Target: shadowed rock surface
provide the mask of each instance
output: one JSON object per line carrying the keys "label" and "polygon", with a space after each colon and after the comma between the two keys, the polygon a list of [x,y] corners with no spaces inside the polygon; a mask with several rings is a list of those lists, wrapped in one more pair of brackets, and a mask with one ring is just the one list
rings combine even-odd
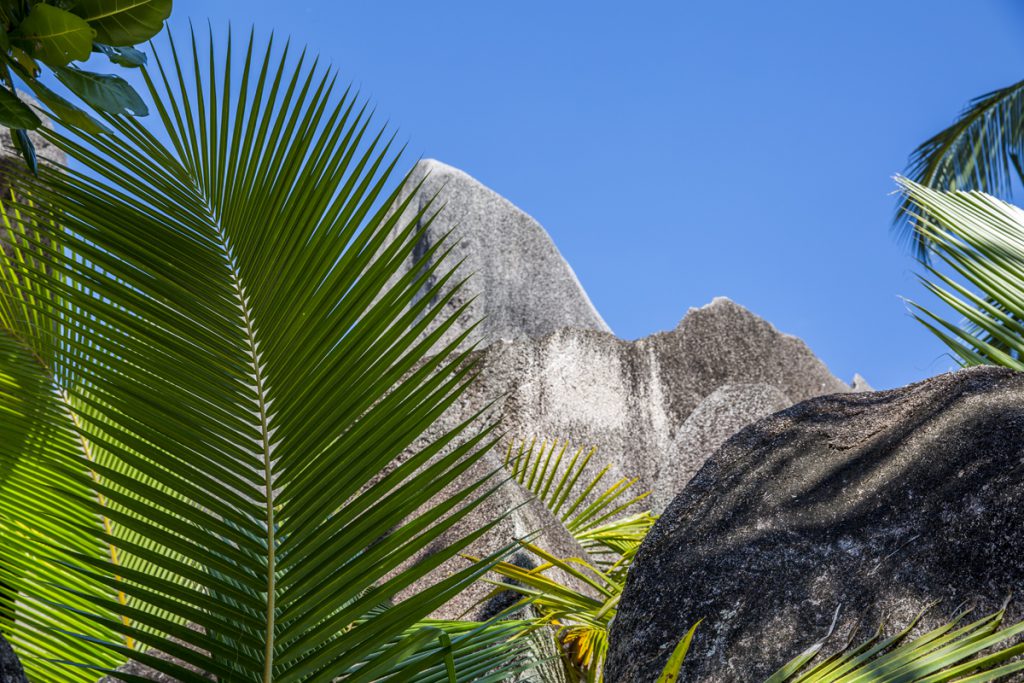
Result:
{"label": "shadowed rock surface", "polygon": [[[1005,598],[1024,589],[1024,563],[1019,552],[1024,540],[1024,375],[987,366],[948,374],[894,391],[829,396],[810,400],[748,426],[719,449],[671,504],[647,538],[630,573],[611,635],[608,680],[624,683],[647,683],[655,679],[677,640],[699,619],[704,619],[683,669],[683,681],[760,681],[827,632],[836,608],[841,606],[839,627],[828,647],[837,649],[858,621],[865,632],[884,622],[891,628],[908,623],[931,601],[942,601],[924,616],[922,629],[945,623],[966,600],[981,616],[997,609]],[[1011,601],[1007,620],[1024,618],[1024,602]]]}
{"label": "shadowed rock surface", "polygon": [[712,453],[734,434],[745,426],[761,418],[789,407],[793,402],[777,387],[767,384],[726,384],[716,390],[699,404],[677,430],[674,439],[674,452],[682,457],[677,458],[674,466],[662,467],[656,477],[655,492],[653,504],[656,509],[663,510],[703,464],[704,458]]}
{"label": "shadowed rock surface", "polygon": [[0,633],[0,683],[28,683],[23,669],[17,657],[1,633]]}
{"label": "shadowed rock surface", "polygon": [[498,340],[545,335],[566,327],[610,331],[595,309],[572,269],[555,246],[547,232],[531,217],[508,201],[464,172],[435,160],[421,160],[414,167],[399,200],[403,202],[422,180],[422,185],[406,211],[405,221],[412,220],[420,209],[436,195],[429,216],[443,208],[429,227],[407,265],[408,269],[450,231],[454,230],[447,243],[452,249],[445,263],[452,267],[461,261],[460,275],[471,279],[446,307],[449,315],[475,296],[465,316],[444,336],[445,343],[455,338],[475,321],[482,321],[471,339],[488,343]]}

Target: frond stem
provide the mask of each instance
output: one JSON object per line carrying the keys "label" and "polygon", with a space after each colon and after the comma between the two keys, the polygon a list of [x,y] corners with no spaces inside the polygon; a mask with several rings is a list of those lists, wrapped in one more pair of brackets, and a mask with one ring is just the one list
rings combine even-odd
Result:
{"label": "frond stem", "polygon": [[[273,672],[275,637],[276,605],[276,538],[271,448],[267,406],[258,349],[253,326],[240,276],[232,263],[233,283],[244,323],[252,364],[253,378],[257,395],[261,432],[265,495],[266,500],[267,550],[267,594],[265,647],[263,681],[269,683],[273,680]],[[230,249],[225,248],[225,255],[231,263]],[[226,247],[225,235],[220,234]]]}

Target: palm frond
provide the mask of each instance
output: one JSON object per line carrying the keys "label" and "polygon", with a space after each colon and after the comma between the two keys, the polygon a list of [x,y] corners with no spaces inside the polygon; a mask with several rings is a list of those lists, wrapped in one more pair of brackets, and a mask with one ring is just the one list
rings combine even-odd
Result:
{"label": "palm frond", "polygon": [[[51,604],[65,596],[55,585],[71,586],[82,592],[103,593],[124,603],[125,594],[91,577],[75,573],[66,566],[67,557],[49,553],[47,548],[59,539],[63,552],[72,551],[117,567],[123,560],[115,547],[98,541],[84,528],[111,529],[109,517],[97,514],[88,487],[80,476],[95,457],[90,443],[77,431],[78,421],[57,377],[61,369],[55,362],[60,346],[60,332],[51,315],[65,304],[47,283],[47,249],[57,248],[55,226],[24,220],[15,206],[0,204],[2,252],[0,256],[0,627],[25,659],[24,666],[32,680],[96,680],[84,672],[65,672],[50,660],[65,653],[60,637],[46,628],[55,621],[96,638],[115,639],[113,630]],[[78,643],[76,653],[93,655],[101,665],[117,665],[119,656]],[[70,600],[76,610],[89,607],[83,600]],[[63,491],[61,505],[54,505],[54,490]]]}
{"label": "palm frond", "polygon": [[1024,368],[1024,323],[1021,318],[1024,307],[1024,211],[1003,201],[979,192],[939,192],[904,179],[899,182],[910,201],[920,207],[918,218],[921,232],[928,237],[937,260],[936,264],[923,264],[926,272],[920,279],[926,288],[958,316],[953,320],[913,302],[914,316],[948,346],[963,365],[996,364],[1020,370]]}
{"label": "palm frond", "polygon": [[557,517],[588,552],[606,570],[629,561],[657,517],[646,510],[623,516],[631,508],[635,508],[649,496],[650,492],[634,494],[632,490],[638,479],[621,478],[603,490],[602,484],[611,467],[607,465],[593,473],[589,470],[597,447],[579,447],[571,452],[568,440],[537,443],[535,439],[530,441],[510,442],[506,451],[505,466],[514,480],[531,492]]}
{"label": "palm frond", "polygon": [[[1010,198],[1014,179],[1021,179],[1021,163],[1024,153],[1024,80],[977,98],[970,103],[954,124],[922,143],[911,155],[906,174],[913,182],[937,190],[975,190],[1006,198]],[[912,196],[905,194],[896,217],[896,225],[910,242],[919,257],[926,258],[930,244],[929,232],[923,229],[922,206],[915,203]]]}
{"label": "palm frond", "polygon": [[[494,572],[508,581],[493,581],[496,593],[509,590],[521,595],[521,605],[530,605],[538,615],[535,621],[537,627],[554,627],[556,637],[575,680],[596,683],[603,681],[603,671],[608,649],[608,629],[616,613],[623,586],[621,580],[578,558],[561,559],[533,544],[520,542],[524,549],[541,559],[542,564],[533,568],[524,568],[512,563],[500,562],[494,566]],[[556,567],[593,590],[589,593],[582,592],[548,576],[545,572]]]}
{"label": "palm frond", "polygon": [[1024,670],[1024,661],[1018,658],[1024,651],[1024,643],[1006,644],[1018,640],[1024,629],[1024,621],[1004,628],[1000,625],[1005,613],[1001,611],[962,626],[964,615],[909,641],[909,635],[917,624],[917,619],[894,636],[883,637],[880,629],[869,639],[815,663],[825,641],[820,640],[767,679],[766,683],[937,683],[948,681],[969,681],[973,683],[1000,680]]}
{"label": "palm frond", "polygon": [[[153,130],[128,117],[101,115],[111,134],[72,130],[46,134],[83,167],[20,181],[35,204],[18,204],[27,221],[43,221],[59,230],[59,247],[37,240],[46,268],[21,273],[20,288],[46,287],[64,303],[28,300],[26,314],[52,320],[60,340],[53,347],[52,388],[66,396],[75,424],[73,431],[105,454],[90,461],[61,451],[68,481],[54,489],[49,505],[68,500],[112,521],[118,531],[97,523],[75,526],[90,546],[69,546],[64,535],[32,545],[29,555],[69,569],[46,593],[22,580],[18,599],[49,612],[9,624],[22,655],[35,660],[30,644],[51,638],[45,659],[60,673],[39,680],[70,680],[92,670],[111,671],[111,659],[131,658],[184,682],[205,680],[196,670],[230,681],[407,680],[410,672],[449,671],[451,646],[426,646],[437,635],[419,622],[498,560],[489,557],[394,605],[386,601],[487,532],[484,527],[409,567],[407,560],[473,511],[496,483],[480,481],[437,504],[430,502],[492,446],[491,426],[467,422],[400,460],[426,428],[456,401],[474,374],[468,351],[436,343],[456,319],[441,314],[455,290],[453,272],[442,269],[443,244],[421,257],[420,268],[400,270],[417,243],[428,206],[405,225],[388,181],[398,161],[390,142],[349,92],[337,93],[336,74],[290,48],[258,47],[251,33],[239,59],[229,35],[223,60],[193,37],[188,50],[156,50],[155,70],[143,72],[159,125]],[[493,630],[477,629],[458,634],[459,648],[485,650]],[[145,565],[114,564],[109,547]]]}

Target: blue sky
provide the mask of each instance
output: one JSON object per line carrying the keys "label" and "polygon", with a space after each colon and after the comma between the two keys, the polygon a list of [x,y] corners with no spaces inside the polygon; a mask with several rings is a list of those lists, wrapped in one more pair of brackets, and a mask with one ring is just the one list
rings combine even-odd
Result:
{"label": "blue sky", "polygon": [[1012,0],[913,0],[842,3],[805,0],[630,3],[584,2],[396,2],[176,0],[172,26],[191,19],[286,34],[327,58],[375,104],[379,116],[397,126],[409,150],[408,161],[431,156],[469,172],[540,220],[573,267],[598,309],[619,336],[632,339],[675,326],[687,309],[726,295],[807,342],[838,376],[848,380],[858,371],[878,388],[890,388],[952,368],[942,346],[909,316],[899,294],[923,299],[914,261],[890,234],[893,180],[916,145],[949,123],[970,98],[1024,78],[1024,10]]}

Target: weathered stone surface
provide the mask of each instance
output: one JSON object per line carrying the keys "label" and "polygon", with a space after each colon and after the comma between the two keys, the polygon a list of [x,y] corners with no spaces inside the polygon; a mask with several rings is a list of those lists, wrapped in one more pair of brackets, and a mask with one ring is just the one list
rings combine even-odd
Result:
{"label": "weathered stone surface", "polygon": [[656,509],[663,510],[703,464],[705,458],[716,450],[732,435],[747,425],[761,418],[789,407],[792,403],[788,396],[775,386],[764,384],[726,384],[716,390],[699,404],[676,431],[674,442],[675,462],[661,468],[655,477],[655,492],[653,504]]}
{"label": "weathered stone surface", "polygon": [[461,261],[460,273],[470,276],[469,281],[446,308],[449,314],[476,296],[467,312],[444,339],[453,339],[475,321],[482,321],[471,339],[487,344],[497,340],[549,334],[563,328],[580,328],[606,331],[610,330],[590,301],[571,268],[559,252],[545,230],[530,216],[464,172],[434,160],[421,160],[413,169],[400,202],[422,181],[419,192],[405,214],[408,221],[436,194],[430,215],[443,208],[428,229],[407,265],[411,269],[415,262],[445,235],[455,229],[448,243],[453,248],[446,263],[453,265]]}
{"label": "weathered stone surface", "polygon": [[[835,378],[802,341],[779,331],[742,307],[722,297],[688,312],[676,329],[635,341],[617,339],[598,316],[573,274],[541,227],[523,212],[464,173],[435,161],[422,161],[413,170],[410,183],[424,182],[408,211],[412,215],[436,192],[442,211],[415,252],[423,255],[450,229],[458,243],[450,257],[453,262],[464,259],[463,272],[474,274],[466,291],[452,306],[463,304],[471,294],[478,297],[465,316],[467,322],[486,315],[480,330],[479,378],[459,402],[426,436],[440,435],[499,398],[502,427],[512,439],[567,439],[575,446],[596,445],[600,448],[589,475],[608,462],[612,467],[606,485],[621,477],[639,478],[635,491],[652,490],[654,509],[662,509],[725,438],[750,421],[810,397],[853,390],[851,386]],[[543,509],[536,510],[531,502],[470,549],[469,554],[484,556],[530,531],[540,531],[539,544],[568,557],[583,552]],[[513,486],[434,546],[439,547],[522,502],[527,493]],[[437,614],[454,618],[473,608],[486,589],[473,589]],[[466,565],[452,560],[404,594],[410,594]],[[460,486],[500,463],[495,457],[459,482]]]}
{"label": "weathered stone surface", "polygon": [[[932,601],[942,601],[924,617],[923,629],[946,621],[964,601],[974,605],[979,615],[995,610],[1010,593],[1019,595],[1024,587],[1024,562],[1019,551],[1024,543],[1024,375],[997,368],[977,368],[944,375],[894,391],[826,396],[810,400],[748,426],[719,449],[669,506],[646,540],[631,571],[611,635],[608,679],[620,683],[647,683],[654,680],[677,639],[698,620],[704,618],[682,674],[685,681],[760,681],[826,632],[837,607],[841,607],[835,649],[856,623],[869,630],[883,621],[893,627],[906,623]],[[1024,602],[1011,602],[1007,619],[1024,618]]]}
{"label": "weathered stone surface", "polygon": [[[639,478],[635,491],[652,490],[654,510],[671,500],[716,447],[744,424],[800,400],[827,392],[850,392],[851,387],[832,376],[800,340],[784,334],[728,299],[717,299],[707,306],[691,310],[675,330],[630,343],[593,330],[566,329],[542,338],[494,343],[479,353],[479,378],[459,401],[425,436],[431,438],[469,418],[497,397],[505,397],[494,413],[502,412],[502,426],[511,439],[567,439],[575,446],[600,446],[586,475],[591,476],[606,463],[613,467],[603,483],[608,487],[620,477]],[[483,556],[532,531],[540,531],[539,545],[569,558],[583,552],[545,510],[528,505],[471,548],[470,555]],[[506,490],[437,544],[439,548],[522,502],[526,492],[514,488]],[[486,588],[474,587],[436,614],[445,617],[458,617],[486,594]],[[408,595],[466,565],[452,560],[402,595]],[[498,452],[459,482],[461,487],[500,464]]]}
{"label": "weathered stone surface", "polygon": [[20,663],[17,657],[1,633],[0,636],[0,683],[28,683],[28,680]]}
{"label": "weathered stone surface", "polygon": [[[639,477],[638,490],[654,490],[654,501],[670,501],[714,449],[735,430],[754,419],[804,399],[828,393],[849,392],[852,388],[830,374],[824,364],[797,338],[780,333],[773,326],[728,299],[718,298],[706,306],[690,310],[676,329],[631,342],[591,330],[566,329],[542,338],[495,343],[481,353],[481,374],[464,402],[447,418],[453,425],[500,395],[506,397],[502,405],[504,429],[517,438],[568,438],[571,443],[599,445],[599,461],[613,464],[616,476]],[[714,416],[692,415],[701,403],[728,385],[749,387],[729,390],[704,408]],[[740,400],[745,391],[754,393]]]}

